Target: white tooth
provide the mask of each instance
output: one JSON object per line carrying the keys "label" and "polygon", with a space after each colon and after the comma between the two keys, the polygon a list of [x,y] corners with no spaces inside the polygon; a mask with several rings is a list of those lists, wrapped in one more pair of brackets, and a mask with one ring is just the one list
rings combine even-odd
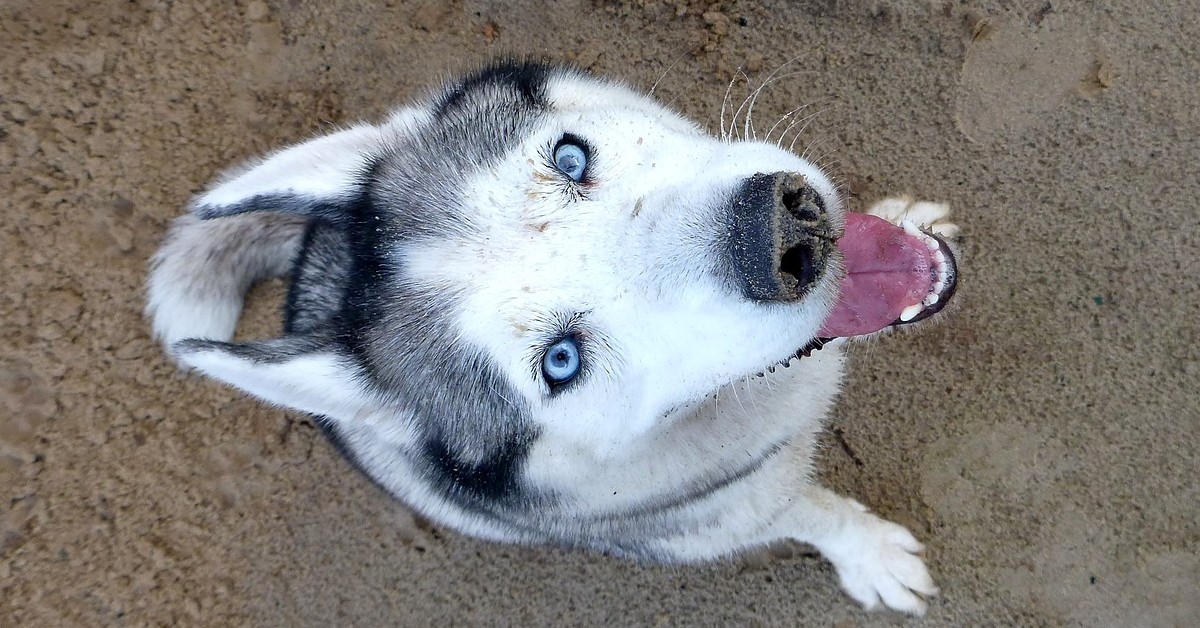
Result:
{"label": "white tooth", "polygon": [[908,220],[903,220],[899,225],[910,235],[923,239],[925,236],[914,223]]}
{"label": "white tooth", "polygon": [[926,307],[931,306],[936,304],[939,299],[939,295],[935,293],[936,294],[931,294],[925,298],[926,299],[922,302]]}
{"label": "white tooth", "polygon": [[903,310],[900,315],[900,320],[904,322],[910,321],[918,315],[925,307],[921,304],[917,304],[908,307]]}
{"label": "white tooth", "polygon": [[925,241],[928,248],[932,251],[940,251],[940,245],[938,241],[934,238],[929,236],[925,236]]}
{"label": "white tooth", "polygon": [[945,282],[943,276],[939,274],[939,280],[935,283],[933,287],[933,291],[936,295],[940,295],[945,287]]}
{"label": "white tooth", "polygon": [[946,259],[943,253],[940,250],[935,253],[933,257],[935,261],[939,267],[945,265]]}

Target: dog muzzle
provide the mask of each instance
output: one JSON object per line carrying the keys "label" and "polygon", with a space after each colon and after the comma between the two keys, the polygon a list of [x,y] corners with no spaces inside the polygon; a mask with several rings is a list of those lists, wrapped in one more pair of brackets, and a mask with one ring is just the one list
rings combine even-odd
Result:
{"label": "dog muzzle", "polygon": [[957,269],[953,253],[943,240],[906,221],[897,226],[879,217],[847,212],[840,234],[821,197],[799,174],[780,172],[750,176],[740,185],[729,206],[727,253],[733,276],[747,299],[768,302],[787,302],[801,300],[817,280],[832,269],[841,273],[838,301],[824,322],[818,336],[825,338],[848,337],[873,333],[890,326],[911,323],[930,317],[945,306],[956,288]]}

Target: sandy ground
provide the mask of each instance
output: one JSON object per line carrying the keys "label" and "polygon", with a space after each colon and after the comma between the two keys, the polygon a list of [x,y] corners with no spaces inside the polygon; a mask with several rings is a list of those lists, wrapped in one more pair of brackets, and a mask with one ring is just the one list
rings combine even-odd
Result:
{"label": "sandy ground", "polygon": [[[860,347],[821,462],[825,481],[917,531],[942,590],[924,623],[932,626],[1045,625],[1180,626],[1200,624],[1200,464],[1200,309],[1198,255],[1200,23],[1190,0],[1089,2],[921,1],[690,2],[683,0],[516,2],[127,1],[65,2],[7,0],[0,5],[0,286],[0,624],[13,626],[190,625],[646,624],[893,625],[910,621],[896,615],[863,613],[841,594],[827,565],[800,546],[727,564],[682,568],[646,567],[584,554],[483,544],[419,522],[342,462],[305,417],[260,406],[223,386],[179,374],[152,342],[140,314],[146,259],[186,200],[226,165],[343,122],[375,117],[439,78],[501,52],[531,52],[574,61],[647,88],[662,76],[656,95],[713,128],[727,82],[743,66],[754,86],[783,62],[789,75],[764,91],[754,111],[767,122],[804,103],[824,111],[798,141],[843,180],[853,208],[900,191],[951,202],[963,227],[964,272],[957,311],[936,329]],[[276,334],[281,283],[256,291],[244,329],[248,335]]]}

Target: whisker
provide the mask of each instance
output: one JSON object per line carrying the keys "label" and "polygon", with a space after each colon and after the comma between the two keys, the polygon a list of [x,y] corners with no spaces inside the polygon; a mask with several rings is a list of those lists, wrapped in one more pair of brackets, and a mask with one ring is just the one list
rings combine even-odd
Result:
{"label": "whisker", "polygon": [[806,159],[812,150],[819,145],[827,140],[828,136],[827,135],[823,136],[820,136],[816,138],[806,146],[805,150],[801,154],[801,159]]}
{"label": "whisker", "polygon": [[[779,125],[793,116],[800,111],[810,106],[811,106],[811,103],[802,105],[793,109],[782,116],[769,128],[765,137],[764,136],[764,141],[769,141],[770,136]],[[783,136],[782,133],[776,144],[778,147],[783,148],[780,146]],[[790,130],[791,126],[788,126],[784,132]]]}
{"label": "whisker", "polygon": [[[733,394],[734,399],[744,414],[745,408],[738,394],[737,390],[738,386],[735,384],[731,384],[730,389]],[[743,377],[743,385],[748,381],[748,377]]]}
{"label": "whisker", "polygon": [[683,52],[675,58],[654,83],[647,93],[648,96],[653,96],[656,89],[659,84],[678,63],[681,60],[686,56],[695,53],[700,47],[699,43],[691,48]]}
{"label": "whisker", "polygon": [[831,147],[826,151],[814,157],[815,161],[819,162],[823,165],[836,166],[842,166],[842,161],[838,155],[838,151],[836,147]]}
{"label": "whisker", "polygon": [[[776,145],[782,147],[782,142],[786,139],[786,135],[798,124],[802,123],[806,125],[815,117],[829,107],[812,113],[807,116],[793,119],[781,133]],[[806,108],[824,102],[829,101],[831,97],[823,97],[802,106],[801,109]],[[797,134],[802,133],[805,127],[801,127]]]}
{"label": "whisker", "polygon": [[[679,99],[684,93],[680,93],[673,96],[671,100],[661,104],[663,107],[669,110],[674,110],[673,106]],[[655,120],[657,121],[661,116],[661,115]]]}
{"label": "whisker", "polygon": [[[737,120],[743,111],[749,101],[752,94],[747,94],[746,98],[745,98],[734,113],[731,122],[730,132],[736,139],[736,130]],[[750,83],[750,77],[740,68],[738,68],[737,72],[746,82],[748,86]]]}
{"label": "whisker", "polygon": [[785,63],[768,75],[753,93],[749,105],[745,121],[745,135],[756,138],[752,119],[754,107],[759,96],[765,88],[772,84],[788,78],[802,74],[811,74],[811,71],[801,70],[777,76],[778,71],[787,65]]}
{"label": "whisker", "polygon": [[849,192],[844,182],[841,178],[833,176],[831,173],[842,170],[844,166],[841,160],[832,155],[810,161],[815,165],[823,172],[827,173],[827,176],[838,190],[844,194]]}
{"label": "whisker", "polygon": [[792,141],[789,145],[788,152],[794,152],[794,146],[797,141],[814,121],[823,113],[829,109],[829,107],[817,111],[804,118],[804,122],[794,136]]}
{"label": "whisker", "polygon": [[816,111],[805,116],[793,120],[781,134],[779,141],[781,145],[786,138],[787,133],[798,124],[801,125],[798,131],[797,131],[787,149],[789,152],[793,152],[795,143],[815,118],[819,115],[820,111]]}
{"label": "whisker", "polygon": [[722,102],[722,106],[720,114],[721,138],[724,141],[729,142],[729,136],[726,131],[725,120],[725,114],[727,107],[730,102],[731,91],[733,86],[737,79],[736,74],[728,84]]}

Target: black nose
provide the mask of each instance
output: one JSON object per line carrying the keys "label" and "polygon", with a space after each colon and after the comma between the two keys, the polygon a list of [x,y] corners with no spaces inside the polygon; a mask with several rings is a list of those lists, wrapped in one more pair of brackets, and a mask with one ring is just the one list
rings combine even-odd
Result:
{"label": "black nose", "polygon": [[756,174],[746,179],[735,193],[729,205],[727,251],[727,262],[732,280],[747,298],[760,301],[785,301],[799,299],[824,272],[834,248],[833,232],[823,199],[802,176],[794,173],[779,172],[770,174]]}

